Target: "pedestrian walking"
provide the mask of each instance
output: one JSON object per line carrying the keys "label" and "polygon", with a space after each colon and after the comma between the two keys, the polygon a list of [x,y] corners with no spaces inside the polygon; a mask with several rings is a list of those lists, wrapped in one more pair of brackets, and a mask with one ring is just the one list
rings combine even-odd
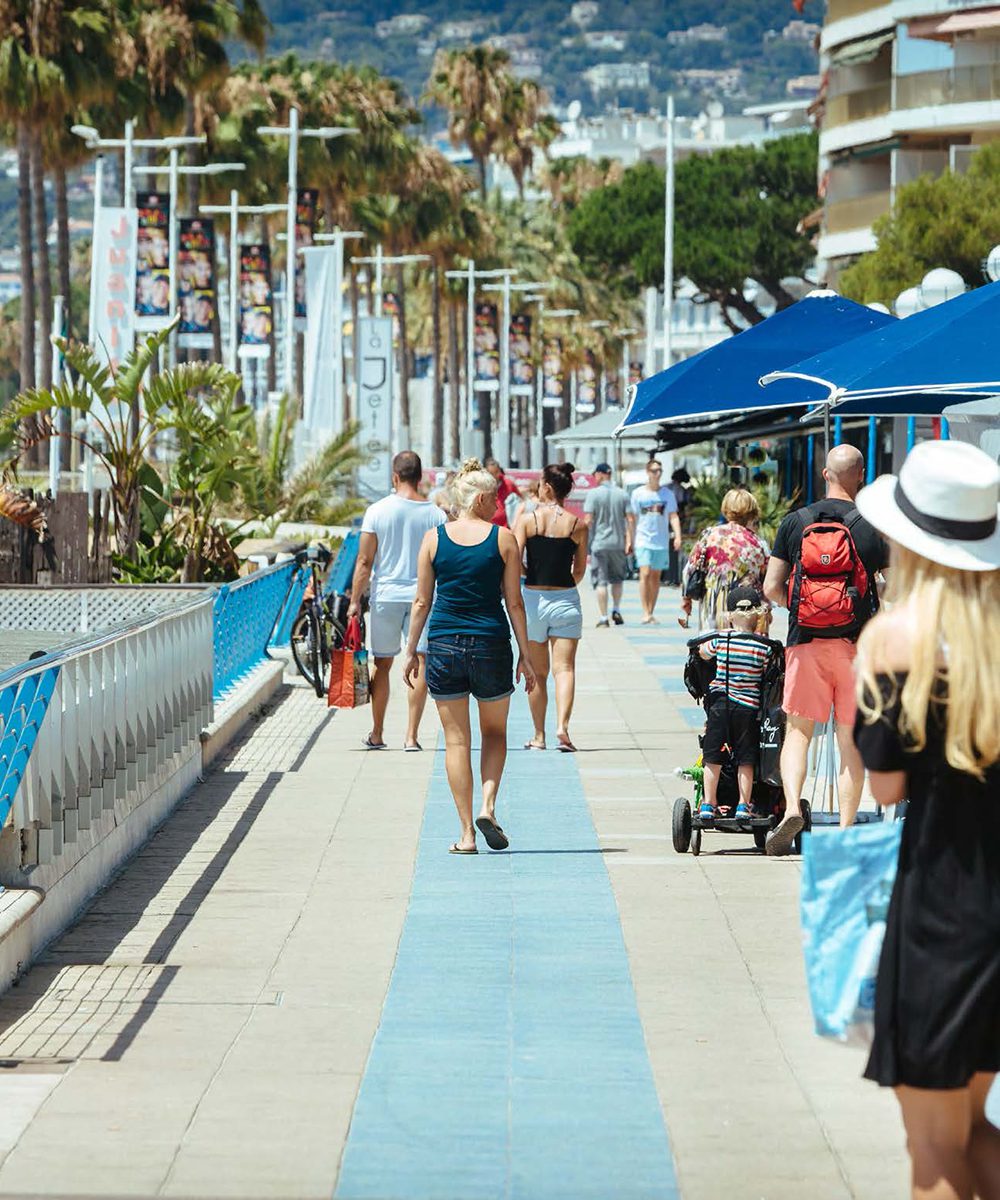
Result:
{"label": "pedestrian walking", "polygon": [[912,1196],[924,1200],[959,1200],[1000,1197],[1000,1130],[985,1117],[986,1098],[1000,1068],[1000,676],[996,659],[1000,642],[1000,469],[977,447],[950,441],[918,444],[895,476],[882,476],[857,496],[858,511],[892,541],[888,610],[867,627],[858,645],[859,707],[855,736],[877,802],[886,806],[909,800],[877,979],[873,1043],[865,1077],[896,1090],[912,1163]]}
{"label": "pedestrian walking", "polygon": [[640,599],[643,611],[642,624],[656,624],[654,613],[661,584],[661,574],[668,567],[670,545],[679,552],[681,545],[681,531],[675,496],[668,486],[662,486],[662,464],[654,458],[646,465],[647,483],[632,493],[632,508],[636,518],[635,553],[640,575],[639,585]]}
{"label": "pedestrian walking", "polygon": [[575,660],[582,629],[582,610],[577,585],[585,575],[587,554],[587,527],[562,506],[573,487],[573,465],[564,463],[545,466],[540,482],[538,508],[518,521],[514,531],[525,572],[523,588],[531,662],[539,684],[528,695],[534,727],[533,737],[525,744],[525,749],[544,750],[546,745],[545,724],[548,699],[547,678],[551,670],[555,689],[557,750],[575,752],[568,728],[575,700]]}
{"label": "pedestrian walking", "polygon": [[859,512],[854,502],[864,478],[864,460],[858,448],[844,444],[831,449],[823,473],[827,486],[825,499],[787,515],[779,527],[763,585],[766,599],[789,610],[783,707],[787,717],[780,767],[786,806],[783,821],[769,834],[765,849],[771,855],[786,855],[803,826],[801,796],[806,777],[808,750],[816,724],[824,725],[833,709],[840,760],[839,801],[841,827],[853,824],[860,802],[865,773],[852,736],[856,709],[853,670],[857,639],[866,622],[878,610],[877,574],[887,566],[887,549],[881,537]]}
{"label": "pedestrian walking", "polygon": [[769,557],[768,547],[753,527],[761,517],[758,502],[751,492],[743,488],[732,488],[725,495],[721,505],[723,524],[711,524],[701,534],[692,548],[683,575],[685,593],[681,600],[682,616],[679,623],[686,629],[692,609],[694,599],[685,592],[697,571],[703,589],[702,608],[710,628],[717,628],[724,623],[728,596],[733,587],[744,583],[759,590],[763,588]]}
{"label": "pedestrian walking", "polygon": [[598,485],[586,496],[584,508],[589,534],[592,580],[595,591],[599,614],[598,627],[609,627],[608,591],[611,591],[611,620],[618,626],[624,622],[620,609],[624,581],[628,574],[628,556],[631,552],[635,519],[627,492],[613,483],[611,464],[603,462],[596,466],[593,473]]}
{"label": "pedestrian walking", "polygon": [[521,493],[516,484],[507,478],[502,467],[495,457],[487,457],[483,465],[487,471],[497,481],[496,509],[493,518],[493,523],[504,528],[509,528],[510,524],[508,516],[508,502],[510,497],[520,497]]}
{"label": "pedestrian walking", "polygon": [[515,508],[515,519],[511,523],[512,530],[517,519],[522,516],[533,512],[538,506],[539,480],[531,480],[521,493],[521,497]]}
{"label": "pedestrian walking", "polygon": [[[440,507],[422,498],[418,489],[422,476],[422,463],[417,453],[407,450],[396,454],[392,462],[393,493],[369,506],[364,515],[347,617],[361,616],[363,598],[370,586],[369,642],[374,664],[371,680],[372,729],[362,743],[368,750],[385,750],[384,721],[390,694],[390,671],[409,629],[411,606],[416,593],[418,557],[423,537],[428,530],[444,523],[447,517]],[[403,750],[420,751],[419,727],[425,706],[427,691],[422,666],[424,646],[419,647],[420,670],[408,695],[408,718]]]}
{"label": "pedestrian walking", "polygon": [[[669,487],[674,496],[683,533],[686,515],[690,505],[693,490],[690,486],[690,474],[683,466],[672,472]],[[668,586],[677,587],[681,585],[682,563],[682,553],[671,544],[666,575],[663,580]]]}
{"label": "pedestrian walking", "polygon": [[[496,819],[496,805],[506,757],[508,709],[516,681],[510,638],[512,626],[519,650],[516,680],[523,678],[529,697],[536,683],[529,652],[524,606],[520,586],[520,555],[514,534],[493,524],[497,491],[497,480],[474,458],[464,464],[450,486],[456,519],[426,533],[420,546],[417,590],[413,601],[403,674],[406,684],[413,688],[420,675],[420,638],[427,627],[426,682],[438,710],[444,734],[446,770],[461,825],[461,836],[449,849],[454,854],[477,854],[476,829],[480,829],[490,849],[506,849],[509,840]],[[473,822],[473,777],[471,755],[470,695],[477,700],[482,745],[480,762],[482,803],[479,817]]]}

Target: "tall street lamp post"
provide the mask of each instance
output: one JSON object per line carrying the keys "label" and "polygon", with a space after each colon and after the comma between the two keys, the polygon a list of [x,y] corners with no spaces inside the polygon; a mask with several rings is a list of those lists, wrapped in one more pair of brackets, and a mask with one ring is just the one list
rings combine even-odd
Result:
{"label": "tall street lamp post", "polygon": [[627,410],[630,369],[629,339],[636,334],[637,330],[631,327],[615,330],[613,335],[622,339],[622,364],[621,371],[622,379],[620,400],[621,406]]}
{"label": "tall street lamp post", "polygon": [[239,205],[239,192],[235,189],[230,191],[230,201],[228,205],[199,205],[199,212],[208,215],[229,215],[229,337],[226,359],[227,368],[233,373],[237,372],[240,309],[239,298],[239,222],[240,216],[254,216],[271,214],[285,211],[285,204]]}
{"label": "tall street lamp post", "polygon": [[466,428],[471,432],[475,427],[476,414],[475,395],[475,300],[476,280],[501,278],[508,274],[517,273],[510,269],[476,270],[474,259],[469,259],[465,269],[445,272],[447,278],[466,279],[467,287],[466,388],[465,393],[466,417]]}
{"label": "tall street lamp post", "polygon": [[295,390],[294,320],[296,252],[297,182],[299,140],[304,137],[325,140],[359,134],[358,128],[337,126],[300,129],[298,108],[292,106],[289,111],[289,124],[285,126],[262,126],[257,129],[258,135],[288,137],[287,257],[285,295],[284,353],[285,390],[290,400]]}
{"label": "tall street lamp post", "polygon": [[672,310],[674,263],[675,183],[675,112],[673,95],[668,95],[667,101],[665,151],[665,212],[664,243],[664,310],[663,323],[664,345],[663,368],[667,369],[672,363]]}

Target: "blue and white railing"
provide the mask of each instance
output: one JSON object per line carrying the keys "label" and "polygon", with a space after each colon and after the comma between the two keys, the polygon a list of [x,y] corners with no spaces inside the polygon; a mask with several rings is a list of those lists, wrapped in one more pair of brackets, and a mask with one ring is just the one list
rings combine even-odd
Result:
{"label": "blue and white railing", "polygon": [[[4,871],[22,872],[53,861],[76,842],[81,853],[102,836],[104,815],[114,810],[110,824],[120,821],[174,770],[201,754],[201,736],[235,688],[267,660],[271,648],[286,646],[310,573],[294,562],[285,562],[221,587],[50,589],[0,589],[0,623],[15,627],[17,614],[29,614],[32,627],[76,635],[73,644],[0,674],[0,831],[12,824],[21,842],[15,855],[7,841],[0,857]],[[101,633],[86,633],[87,627],[117,619],[118,625]]]}
{"label": "blue and white railing", "polygon": [[257,571],[244,578],[218,588],[214,595],[214,695],[217,700],[223,697],[246,676],[266,660],[269,648],[288,645],[293,621],[299,609],[309,578],[309,570],[290,560]]}

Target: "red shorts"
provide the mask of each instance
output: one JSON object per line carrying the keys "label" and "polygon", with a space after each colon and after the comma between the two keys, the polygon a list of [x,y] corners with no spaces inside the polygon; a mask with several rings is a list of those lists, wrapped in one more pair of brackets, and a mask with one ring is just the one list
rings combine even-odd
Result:
{"label": "red shorts", "polygon": [[786,669],[783,697],[783,708],[785,713],[825,724],[833,707],[837,724],[853,724],[856,712],[855,683],[853,667],[856,651],[855,643],[840,638],[815,640],[788,648],[785,653]]}

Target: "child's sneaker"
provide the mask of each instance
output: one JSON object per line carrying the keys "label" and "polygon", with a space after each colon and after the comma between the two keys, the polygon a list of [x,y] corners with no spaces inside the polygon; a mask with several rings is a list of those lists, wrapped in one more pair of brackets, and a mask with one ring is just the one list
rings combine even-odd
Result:
{"label": "child's sneaker", "polygon": [[716,815],[716,808],[707,803],[701,803],[698,814],[700,820],[714,820]]}
{"label": "child's sneaker", "polygon": [[735,818],[738,820],[750,820],[753,815],[751,808],[746,804],[740,801],[735,811]]}

